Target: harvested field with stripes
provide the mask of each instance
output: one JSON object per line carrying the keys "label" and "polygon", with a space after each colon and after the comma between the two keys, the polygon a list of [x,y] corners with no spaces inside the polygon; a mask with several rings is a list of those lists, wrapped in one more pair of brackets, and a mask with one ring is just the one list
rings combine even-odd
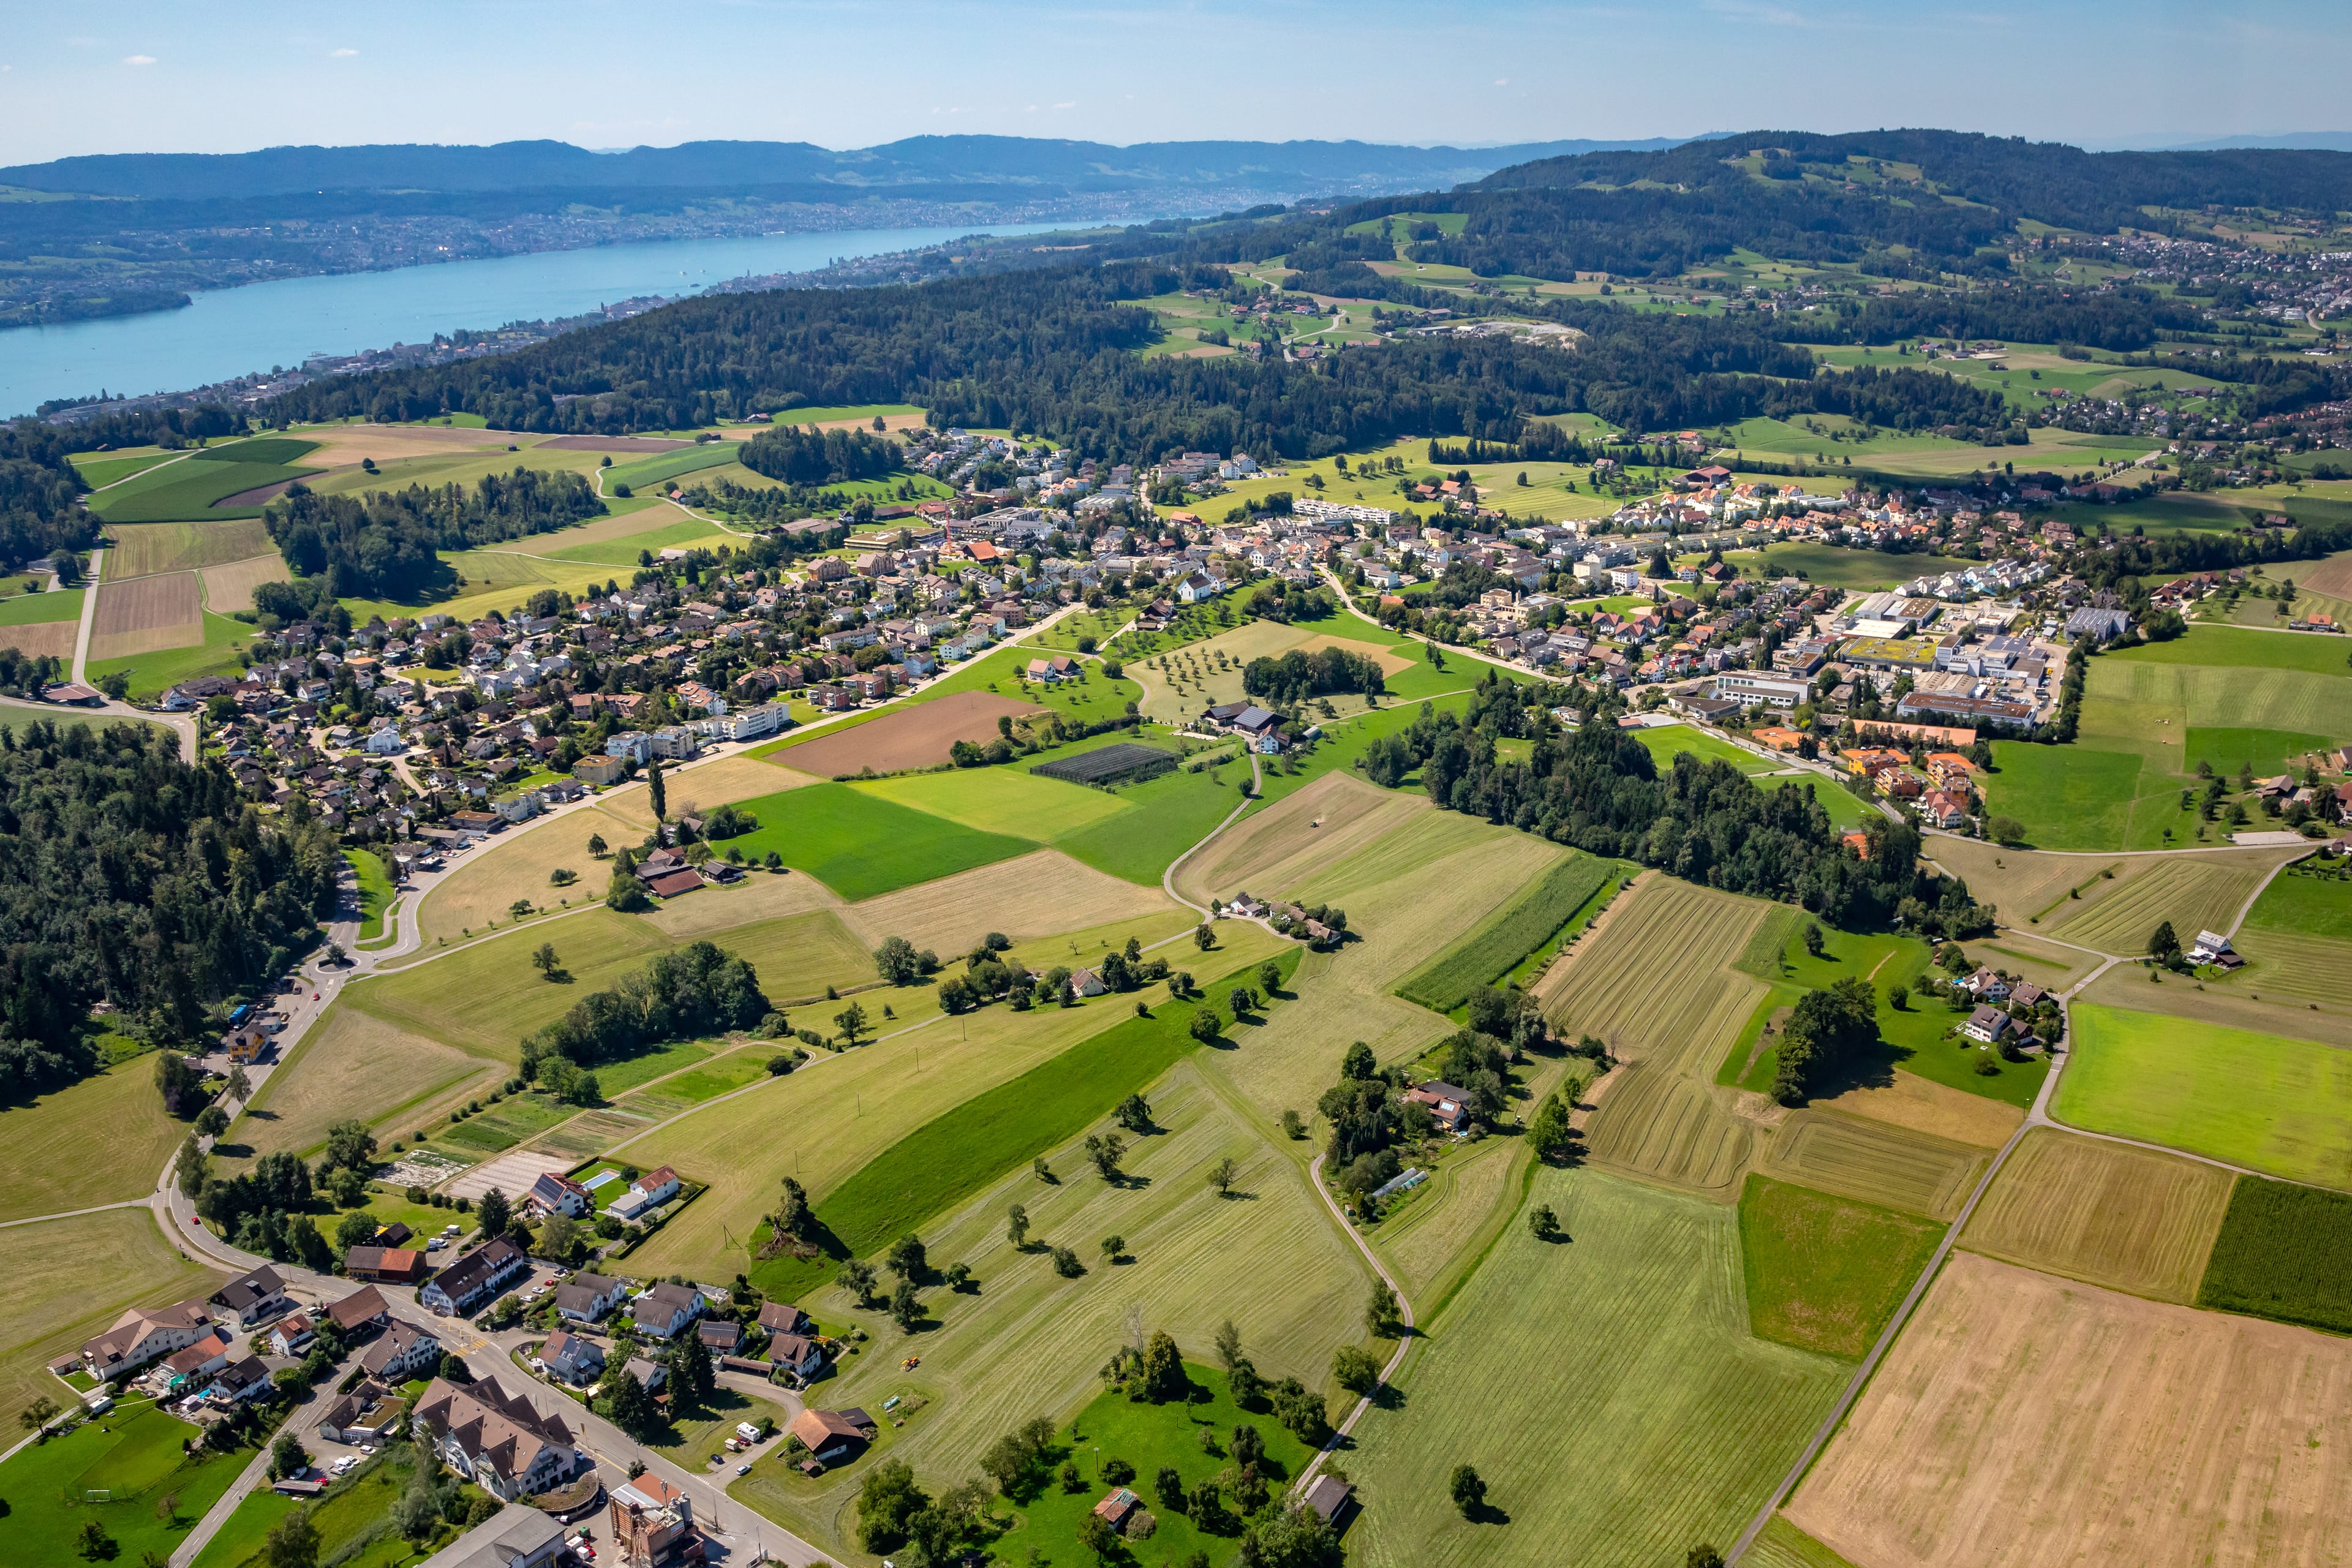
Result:
{"label": "harvested field with stripes", "polygon": [[2084,889],[2083,900],[2067,900],[2067,909],[2043,920],[2042,927],[2065,941],[2111,953],[2134,955],[2147,952],[2147,938],[2160,922],[2170,921],[2185,947],[2200,929],[2227,930],[2270,868],[2284,854],[2273,851],[2267,858],[2233,856],[2177,856],[2148,862],[2145,858],[2136,860],[2129,875],[2119,872],[2116,880]]}
{"label": "harvested field with stripes", "polygon": [[1959,1245],[1994,1258],[2137,1295],[2185,1304],[2193,1301],[2236,1179],[2227,1171],[2177,1156],[2036,1126],[2027,1133],[1972,1216]]}
{"label": "harvested field with stripes", "polygon": [[100,585],[89,658],[95,662],[199,644],[205,639],[196,574],[184,571]]}
{"label": "harvested field with stripes", "polygon": [[1235,825],[1179,868],[1175,886],[1183,896],[1203,904],[1247,890],[1261,898],[1295,895],[1302,884],[1412,819],[1435,810],[1425,795],[1386,791],[1345,773],[1333,772]]}
{"label": "harvested field with stripes", "polygon": [[1720,1106],[1708,1084],[1674,1073],[1670,1067],[1653,1061],[1636,1061],[1620,1070],[1625,1077],[1611,1088],[1591,1121],[1588,1151],[1594,1163],[1712,1194],[1728,1195],[1744,1171],[1755,1142],[1749,1123]]}
{"label": "harvested field with stripes", "polygon": [[45,656],[70,661],[78,643],[79,623],[78,618],[34,623],[0,624],[0,647],[12,647],[27,656]]}
{"label": "harvested field with stripes", "polygon": [[231,615],[254,608],[253,594],[261,584],[287,581],[290,575],[282,558],[273,553],[202,569],[198,574],[202,584],[202,595],[206,607],[216,615]]}
{"label": "harvested field with stripes", "polygon": [[478,934],[506,917],[509,905],[520,897],[538,901],[569,895],[551,887],[549,877],[557,868],[577,871],[582,881],[569,892],[599,896],[610,865],[593,857],[587,843],[592,837],[601,837],[610,847],[635,845],[644,832],[600,805],[573,812],[509,836],[479,851],[426,894],[417,913],[427,951],[439,942],[462,940],[467,932]]}
{"label": "harvested field with stripes", "polygon": [[107,531],[111,545],[103,568],[106,582],[119,582],[156,574],[199,569],[278,553],[262,521],[257,518],[209,521],[187,521],[110,525]]}
{"label": "harvested field with stripes", "polygon": [[962,953],[989,931],[1002,932],[1015,942],[1180,910],[1157,888],[1146,889],[1095,870],[1055,850],[1041,850],[846,905],[842,911],[852,931],[871,948],[891,934],[904,936],[919,949],[932,948],[943,955]]}
{"label": "harvested field with stripes", "polygon": [[1556,1031],[1570,1038],[1591,1034],[1606,1041],[1614,1053],[1629,1060],[1649,1060],[1669,1072],[1709,1079],[1767,989],[1764,983],[1734,968],[1759,926],[1777,910],[1773,904],[1707,889],[1678,879],[1659,877],[1622,896],[1606,924],[1549,970],[1534,993]]}
{"label": "harvested field with stripes", "polygon": [[[1368,1414],[1344,1465],[1367,1497],[1376,1500],[1349,1534],[1349,1560],[1369,1568],[1659,1568],[1704,1541],[1727,1548],[1766,1498],[1835,1396],[1850,1363],[1756,1339],[1748,1331],[1736,1211],[1589,1170],[1538,1168],[1528,1197],[1556,1211],[1564,1239],[1538,1241],[1522,1223],[1507,1226],[1475,1275],[1428,1328],[1432,1338],[1401,1376],[1401,1404]],[[1447,1495],[1447,1475],[1464,1462],[1475,1466],[1507,1525],[1465,1521]]]}
{"label": "harvested field with stripes", "polygon": [[1983,1151],[1968,1144],[1832,1111],[1809,1108],[1791,1114],[1773,1136],[1759,1169],[1781,1180],[1947,1221],[1956,1216],[1987,1161]]}
{"label": "harvested field with stripes", "polygon": [[2341,1562],[2352,1542],[2352,1341],[2280,1324],[2154,1302],[1957,1251],[1849,1417],[1787,1506],[1790,1521],[1857,1564],[1914,1568],[2080,1568],[2084,1564],[2196,1563],[2221,1568]]}

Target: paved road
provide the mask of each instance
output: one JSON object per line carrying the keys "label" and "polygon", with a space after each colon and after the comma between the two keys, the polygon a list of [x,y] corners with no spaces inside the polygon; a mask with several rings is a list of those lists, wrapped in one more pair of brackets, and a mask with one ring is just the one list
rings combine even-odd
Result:
{"label": "paved road", "polygon": [[[1350,1223],[1319,1178],[1326,1155],[1318,1152],[1310,1163],[1307,1179],[1343,1233],[1348,1236],[1380,1279],[1395,1293],[1405,1331],[1381,1373],[1382,1385],[1393,1381],[1414,1343],[1415,1318],[1408,1297],[1354,1226]],[[1373,1396],[1362,1396],[1300,1475],[1291,1490],[1303,1497],[1328,1458],[1345,1445],[1362,1416],[1373,1407]]]}
{"label": "paved road", "polygon": [[76,681],[84,681],[89,646],[91,639],[101,574],[109,552],[102,547],[91,551],[89,560],[89,574],[79,620],[75,650],[71,665],[70,679]]}
{"label": "paved road", "polygon": [[333,1385],[338,1377],[309,1391],[304,1403],[299,1405],[276,1434],[255,1455],[247,1466],[174,1549],[169,1560],[173,1568],[188,1568],[248,1495],[269,1483],[270,1448],[279,1435],[293,1435],[309,1447],[316,1428],[335,1399]]}

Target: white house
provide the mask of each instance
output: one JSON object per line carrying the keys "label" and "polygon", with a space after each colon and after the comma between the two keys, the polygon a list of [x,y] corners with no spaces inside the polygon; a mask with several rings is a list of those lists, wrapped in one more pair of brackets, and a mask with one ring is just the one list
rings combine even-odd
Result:
{"label": "white house", "polygon": [[633,1308],[634,1320],[640,1330],[657,1338],[671,1339],[698,1319],[708,1304],[698,1288],[661,1282],[636,1298]]}
{"label": "white house", "polygon": [[363,742],[363,748],[369,754],[382,756],[399,755],[406,750],[407,744],[394,725],[386,725],[370,732]]}
{"label": "white house", "polygon": [[541,1411],[524,1397],[508,1394],[493,1377],[462,1387],[436,1378],[429,1384],[417,1405],[415,1419],[430,1436],[444,1462],[495,1496],[509,1501],[547,1490],[573,1477],[585,1462],[562,1419]]}

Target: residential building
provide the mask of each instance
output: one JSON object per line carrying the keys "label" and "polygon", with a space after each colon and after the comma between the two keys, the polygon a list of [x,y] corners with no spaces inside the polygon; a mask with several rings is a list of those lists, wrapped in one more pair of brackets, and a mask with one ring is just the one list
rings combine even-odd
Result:
{"label": "residential building", "polygon": [[771,1366],[803,1382],[814,1376],[824,1365],[824,1353],[814,1339],[798,1333],[780,1333],[772,1337],[765,1354]]}
{"label": "residential building", "polygon": [[363,1352],[360,1363],[363,1371],[390,1384],[403,1384],[438,1366],[444,1345],[435,1332],[404,1319],[393,1319],[383,1332]]}
{"label": "residential building", "polygon": [[316,1339],[315,1326],[308,1315],[299,1310],[281,1318],[270,1330],[268,1340],[273,1354],[282,1357],[293,1357],[303,1353]]}
{"label": "residential building", "polygon": [[225,1283],[209,1300],[226,1317],[234,1318],[238,1326],[249,1330],[260,1322],[292,1309],[294,1302],[284,1293],[283,1281],[273,1268],[264,1265]]}
{"label": "residential building", "polygon": [[222,1369],[205,1388],[203,1396],[207,1403],[224,1408],[257,1398],[268,1392],[272,1385],[269,1369],[258,1356],[249,1355]]}
{"label": "residential building", "polygon": [[379,1330],[389,1321],[389,1309],[384,1298],[373,1285],[367,1285],[325,1308],[326,1318],[348,1338]]}
{"label": "residential building", "polygon": [[345,1256],[345,1272],[352,1279],[404,1285],[414,1283],[424,1276],[427,1269],[426,1254],[421,1250],[370,1246],[355,1246],[347,1249]]}
{"label": "residential building", "polygon": [[592,1323],[601,1321],[626,1299],[629,1290],[625,1281],[583,1271],[557,1287],[555,1293],[555,1306],[559,1316],[571,1322]]}
{"label": "residential building", "polygon": [[1981,1005],[1973,1009],[1968,1020],[1961,1025],[1961,1032],[1969,1037],[1988,1044],[1998,1042],[2011,1027],[2012,1021],[2007,1014],[1990,1005]]}
{"label": "residential building", "polygon": [[471,1251],[444,1269],[419,1291],[418,1301],[429,1310],[446,1315],[468,1315],[488,1304],[505,1285],[528,1272],[528,1260],[524,1254],[505,1239],[498,1237]]}
{"label": "residential building", "polygon": [[570,1429],[559,1416],[541,1412],[526,1398],[509,1394],[495,1378],[487,1377],[467,1386],[435,1378],[417,1403],[415,1420],[429,1434],[443,1462],[499,1498],[510,1501],[549,1489],[571,1479],[587,1461],[574,1445]]}
{"label": "residential building", "polygon": [[393,1394],[385,1382],[366,1377],[350,1392],[337,1398],[321,1416],[317,1431],[329,1441],[355,1446],[386,1440],[406,1411],[407,1402]]}
{"label": "residential building", "polygon": [[682,1331],[703,1313],[708,1303],[698,1289],[692,1286],[682,1286],[663,1281],[635,1300],[632,1315],[641,1331],[667,1340]]}
{"label": "residential building", "polygon": [[526,1196],[526,1205],[542,1215],[560,1215],[575,1219],[589,1214],[593,1207],[592,1195],[582,1184],[556,1173],[541,1173],[534,1181]]}
{"label": "residential building", "polygon": [[546,1372],[564,1382],[577,1385],[592,1384],[601,1377],[606,1365],[606,1354],[597,1343],[570,1331],[559,1330],[550,1334],[539,1352],[539,1361]]}
{"label": "residential building", "polygon": [[426,1560],[421,1568],[542,1568],[564,1556],[566,1525],[552,1516],[524,1504],[511,1502],[487,1522],[460,1537],[456,1542]]}
{"label": "residential building", "polygon": [[617,1554],[624,1568],[666,1568],[668,1564],[699,1561],[703,1554],[694,1526],[691,1499],[683,1491],[647,1471],[612,1489],[608,1496],[608,1521]]}

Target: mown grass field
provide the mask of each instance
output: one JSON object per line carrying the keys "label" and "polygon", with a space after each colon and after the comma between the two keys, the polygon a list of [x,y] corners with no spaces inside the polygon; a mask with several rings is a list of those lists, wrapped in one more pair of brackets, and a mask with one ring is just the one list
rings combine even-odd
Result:
{"label": "mown grass field", "polygon": [[1029,852],[1037,846],[1029,840],[971,828],[840,784],[824,783],[743,803],[763,826],[729,843],[751,860],[774,851],[793,868],[815,878],[845,899],[856,901]]}
{"label": "mown grass field", "polygon": [[2277,995],[2335,1008],[2352,1006],[2352,879],[2315,861],[2285,868],[2266,887],[2232,941],[2249,966],[2229,980],[2231,989]]}
{"label": "mown grass field", "polygon": [[[1756,1339],[1748,1331],[1736,1214],[1729,1208],[1586,1171],[1537,1170],[1528,1198],[1555,1209],[1565,1238],[1544,1243],[1513,1224],[1429,1331],[1429,1341],[1402,1375],[1402,1406],[1370,1414],[1344,1466],[1372,1503],[1349,1535],[1350,1557],[1373,1568],[1576,1563],[1597,1568],[1655,1568],[1703,1541],[1727,1546],[1767,1495],[1834,1395],[1845,1363]],[[1462,1462],[1475,1465],[1507,1525],[1465,1521],[1446,1495],[1447,1475]]]}
{"label": "mown grass field", "polygon": [[[930,1490],[974,1474],[980,1454],[1001,1435],[1034,1415],[1065,1422],[1100,1395],[1099,1366],[1137,1331],[1168,1331],[1192,1362],[1206,1362],[1216,1324],[1232,1318],[1260,1373],[1326,1387],[1332,1351],[1359,1338],[1369,1273],[1349,1242],[1334,1228],[1296,1161],[1274,1145],[1249,1108],[1209,1079],[1228,1053],[1202,1051],[1185,1058],[1149,1090],[1157,1132],[1130,1142],[1124,1185],[1101,1182],[1070,1144],[1047,1153],[1060,1183],[1041,1183],[1024,1168],[1005,1176],[922,1232],[934,1268],[962,1261],[977,1276],[977,1293],[923,1292],[935,1325],[910,1339],[828,1287],[809,1304],[822,1321],[863,1324],[877,1341],[842,1364],[821,1395],[828,1404],[878,1409],[891,1395],[921,1395],[933,1405],[894,1438],[888,1457],[908,1460]],[[761,1460],[730,1494],[837,1553],[854,1551],[855,1504],[863,1462],[807,1488],[773,1460]],[[1234,1198],[1219,1198],[1202,1178],[1211,1164],[1230,1155],[1241,1167]],[[1016,1250],[1005,1237],[1005,1210],[1017,1200],[1031,1216],[1031,1250]],[[1039,1243],[1071,1247],[1087,1271],[1076,1280],[1058,1278]],[[1097,1243],[1112,1233],[1126,1238],[1128,1262],[1106,1264]],[[907,1373],[897,1363],[912,1352],[924,1364]]]}
{"label": "mown grass field", "polygon": [[1786,1506],[1790,1522],[1855,1563],[1976,1568],[1990,1563],[2041,1568],[2095,1562],[2195,1562],[2229,1568],[2326,1560],[2340,1538],[2352,1419],[2340,1393],[2352,1374],[2352,1340],[2132,1297],[1957,1251],[1838,1433]]}
{"label": "mown grass field", "polygon": [[1776,1513],[1753,1542],[1741,1561],[1757,1568],[1855,1568],[1835,1552],[1809,1536],[1790,1522],[1784,1514]]}
{"label": "mown grass field", "polygon": [[[1776,771],[1780,764],[1686,724],[1646,726],[1633,731],[1634,738],[1654,755],[1662,773],[1671,770],[1675,756],[1686,751],[1704,762],[1724,761],[1743,773],[1753,775]],[[1812,782],[1822,784],[1816,774]]]}
{"label": "mown grass field", "polygon": [[1969,565],[1966,562],[1930,555],[1849,549],[1810,542],[1770,545],[1760,556],[1766,576],[1796,575],[1822,585],[1864,592],[1889,588],[1922,575],[1937,575]]}
{"label": "mown grass field", "polygon": [[1036,775],[1016,765],[910,774],[853,784],[853,789],[983,832],[1018,837],[1038,842],[1051,842],[1134,809],[1129,802],[1109,792]]}
{"label": "mown grass field", "polygon": [[2248,1313],[2342,1333],[2352,1332],[2352,1195],[2244,1176],[2231,1193],[2195,1302],[2201,1307]]}
{"label": "mown grass field", "polygon": [[1751,1330],[1758,1338],[1853,1360],[1859,1360],[1878,1336],[1934,1250],[1943,1228],[1922,1217],[1847,1197],[1834,1196],[1752,1173],[1746,1179],[1738,1208],[1742,1258]]}
{"label": "mown grass field", "polygon": [[2159,923],[2170,923],[2186,946],[2200,930],[2227,930],[2268,870],[2261,862],[2202,855],[2158,860],[2129,878],[2095,883],[2081,900],[2069,900],[2057,915],[2043,919],[2042,927],[2075,944],[2126,956],[2146,953],[2149,938]]}
{"label": "mown grass field", "polygon": [[105,658],[96,658],[96,640],[85,671],[93,683],[118,673],[129,676],[129,695],[134,701],[152,698],[176,683],[203,675],[231,671],[238,668],[237,645],[254,636],[250,627],[227,616],[205,611],[197,624],[201,640],[181,647]]}
{"label": "mown grass field", "polygon": [[141,1057],[0,1112],[0,1222],[68,1211],[144,1195],[189,1129],[165,1113],[153,1083],[153,1058]]}
{"label": "mown grass field", "polygon": [[2071,1008],[2075,1035],[2073,1059],[2061,1079],[2053,1113],[2063,1122],[2186,1150],[2290,1179],[2352,1188],[2352,1054],[2308,1040],[2261,1034],[2158,1014],[2079,1004]]}
{"label": "mown grass field", "polygon": [[236,521],[110,524],[107,531],[110,545],[103,575],[107,582],[118,582],[152,574],[205,568],[277,553],[264,525],[257,517]]}
{"label": "mown grass field", "polygon": [[19,626],[79,622],[87,589],[68,589],[64,591],[25,594],[0,602],[0,626]]}
{"label": "mown grass field", "polygon": [[1782,1181],[1944,1221],[1956,1216],[1985,1163],[1983,1150],[1963,1142],[1834,1110],[1809,1109],[1795,1111],[1775,1131],[1759,1168]]}
{"label": "mown grass field", "polygon": [[[636,845],[646,831],[599,807],[576,811],[500,837],[436,884],[409,916],[420,921],[426,949],[481,933],[495,921],[508,921],[509,906],[518,899],[602,898],[611,862],[595,858],[587,847],[591,837],[602,837],[609,847]],[[548,877],[559,867],[578,872],[582,881],[567,890],[552,888]]]}
{"label": "mown grass field", "polygon": [[2158,1300],[2187,1303],[2194,1299],[2235,1180],[2226,1170],[2166,1154],[2038,1126],[2030,1130],[1973,1215],[1959,1245],[2010,1262]]}

